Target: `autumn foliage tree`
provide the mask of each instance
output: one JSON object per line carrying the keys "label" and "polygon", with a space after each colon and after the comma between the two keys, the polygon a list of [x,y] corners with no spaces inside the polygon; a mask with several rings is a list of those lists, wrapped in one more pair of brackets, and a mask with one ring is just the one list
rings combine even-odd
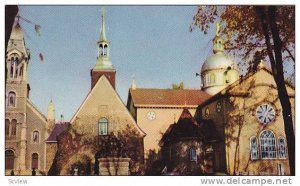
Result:
{"label": "autumn foliage tree", "polygon": [[285,131],[289,153],[290,169],[291,175],[295,175],[295,135],[294,135],[291,105],[285,84],[285,75],[294,75],[295,51],[295,6],[199,6],[197,11],[193,18],[193,22],[191,26],[191,31],[198,28],[206,34],[212,25],[216,22],[220,21],[222,26],[221,32],[224,33],[224,38],[226,42],[225,47],[229,53],[240,59],[239,64],[240,69],[246,72],[255,71],[260,60],[265,60],[270,64],[277,87],[278,91],[278,95],[282,106],[282,112],[284,120]]}

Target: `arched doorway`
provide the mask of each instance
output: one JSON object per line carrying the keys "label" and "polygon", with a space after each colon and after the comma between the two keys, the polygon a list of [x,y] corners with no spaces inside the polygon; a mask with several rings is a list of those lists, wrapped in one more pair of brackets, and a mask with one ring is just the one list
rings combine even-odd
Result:
{"label": "arched doorway", "polygon": [[37,153],[33,153],[32,156],[32,165],[31,163],[32,167],[31,165],[32,169],[38,169],[38,161],[39,157]]}
{"label": "arched doorway", "polygon": [[6,150],[5,153],[5,169],[14,169],[14,152],[11,150]]}

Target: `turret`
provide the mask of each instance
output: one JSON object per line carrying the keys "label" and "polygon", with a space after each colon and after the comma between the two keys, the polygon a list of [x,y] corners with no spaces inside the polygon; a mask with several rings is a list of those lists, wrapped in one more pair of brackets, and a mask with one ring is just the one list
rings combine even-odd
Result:
{"label": "turret", "polygon": [[238,80],[239,76],[239,72],[238,72],[236,63],[229,57],[228,56],[224,54],[224,41],[220,35],[220,26],[221,25],[217,24],[217,29],[215,38],[213,40],[213,50],[214,54],[208,57],[204,63],[203,64],[201,70],[202,90],[203,90],[208,93],[208,94],[213,95],[219,92],[226,87],[237,80]]}

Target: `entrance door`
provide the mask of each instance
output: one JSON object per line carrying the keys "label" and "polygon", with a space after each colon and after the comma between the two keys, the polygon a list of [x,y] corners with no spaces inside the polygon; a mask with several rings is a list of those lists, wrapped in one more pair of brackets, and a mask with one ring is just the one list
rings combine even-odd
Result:
{"label": "entrance door", "polygon": [[11,150],[6,150],[5,153],[5,169],[14,169],[14,152]]}
{"label": "entrance door", "polygon": [[38,154],[37,153],[33,153],[32,156],[32,169],[35,168],[33,169],[38,169]]}

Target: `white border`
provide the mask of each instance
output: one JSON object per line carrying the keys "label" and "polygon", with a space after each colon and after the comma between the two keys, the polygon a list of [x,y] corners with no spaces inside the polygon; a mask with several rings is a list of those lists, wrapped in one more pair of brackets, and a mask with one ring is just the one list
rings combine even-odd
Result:
{"label": "white border", "polygon": [[[8,179],[23,179],[28,181],[28,185],[34,185],[53,186],[53,184],[58,185],[95,185],[102,184],[115,185],[130,186],[143,184],[144,185],[166,185],[179,186],[187,184],[192,185],[200,185],[200,177],[127,177],[71,177],[73,178],[67,177],[25,177],[27,176],[19,177],[4,177],[4,153],[0,153],[0,176],[1,185],[10,185]],[[119,5],[123,4],[130,5],[137,5],[135,4],[144,5],[154,4],[161,5],[170,5],[174,3],[178,5],[205,4],[212,4],[212,1],[208,0],[197,1],[193,0],[187,0],[179,2],[178,0],[167,0],[163,1],[159,0],[148,0],[144,1],[132,0],[128,1],[112,0],[104,0],[100,1],[96,0],[88,0],[79,2],[69,1],[47,0],[43,1],[29,0],[4,0],[0,2],[2,5],[0,9],[1,15],[5,15],[4,10],[4,5],[7,4],[59,4],[69,5],[74,4],[80,5],[91,4],[104,4]],[[272,0],[264,1],[254,0],[250,3],[259,5],[268,4],[280,5],[283,4],[298,4],[297,0],[288,0],[284,1],[280,0]],[[249,4],[249,1],[231,0],[232,1],[224,0],[218,0],[213,2],[215,4]],[[299,177],[300,173],[299,171],[300,163],[299,159],[296,163],[296,175],[299,175],[293,179],[293,185],[299,185],[300,181]],[[3,73],[0,73],[0,83],[2,87],[1,95],[4,99],[4,77]],[[4,121],[4,111],[5,107],[3,99],[0,99],[1,106],[0,111],[2,121]],[[4,41],[2,41],[0,45],[1,46],[0,51],[4,60]],[[2,20],[1,25],[1,35],[3,40],[5,24]],[[296,6],[296,20],[299,20],[299,6]],[[261,176],[259,177],[250,176],[246,178],[257,178],[261,179],[270,177]],[[1,140],[0,148],[4,150],[4,140]],[[299,85],[298,76],[296,76],[296,90]],[[296,106],[296,116],[300,108],[298,103]],[[300,138],[296,136],[296,144],[300,144]],[[1,125],[0,132],[4,133],[4,125]],[[299,153],[299,145],[296,149],[296,158]],[[296,37],[296,45],[299,43],[299,37]],[[299,30],[299,24],[296,24],[296,31]],[[229,179],[233,177],[220,177],[219,178]],[[3,63],[0,69],[4,72]],[[275,176],[271,179],[283,178]],[[297,57],[298,51],[296,46],[296,55]],[[300,65],[296,65],[296,69],[299,68]],[[296,127],[296,133],[300,132]],[[215,177],[205,177],[208,178],[217,178]],[[294,178],[292,177],[284,177],[287,178]],[[296,123],[298,121],[296,117]]]}

